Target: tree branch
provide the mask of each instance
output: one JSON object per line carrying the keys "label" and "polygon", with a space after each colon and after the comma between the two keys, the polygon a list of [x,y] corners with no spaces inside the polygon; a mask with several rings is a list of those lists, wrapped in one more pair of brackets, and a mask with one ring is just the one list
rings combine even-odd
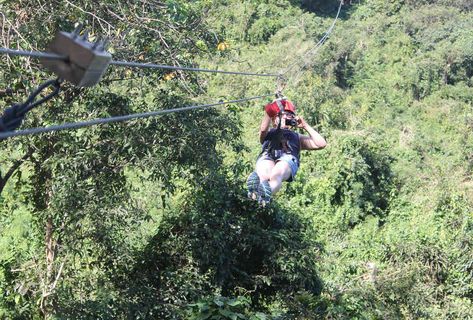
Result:
{"label": "tree branch", "polygon": [[15,172],[26,160],[26,159],[30,157],[33,151],[29,150],[23,157],[15,162],[14,163],[2,178],[1,173],[0,174],[0,194],[1,194],[8,181]]}

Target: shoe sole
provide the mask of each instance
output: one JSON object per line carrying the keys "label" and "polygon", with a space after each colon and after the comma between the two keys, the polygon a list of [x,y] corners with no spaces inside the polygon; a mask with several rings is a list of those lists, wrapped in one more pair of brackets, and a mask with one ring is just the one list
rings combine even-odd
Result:
{"label": "shoe sole", "polygon": [[260,181],[259,176],[254,172],[252,173],[251,173],[247,180],[248,196],[249,198],[253,200],[257,200]]}
{"label": "shoe sole", "polygon": [[268,182],[267,181],[263,181],[265,182],[260,183],[258,190],[259,194],[259,202],[262,207],[266,207],[265,206],[270,204],[272,192],[271,193],[271,188]]}

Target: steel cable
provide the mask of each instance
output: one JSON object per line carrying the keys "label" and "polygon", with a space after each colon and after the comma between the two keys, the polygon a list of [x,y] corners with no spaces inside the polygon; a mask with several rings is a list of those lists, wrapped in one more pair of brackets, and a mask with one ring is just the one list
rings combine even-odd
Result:
{"label": "steel cable", "polygon": [[[302,61],[306,60],[307,57],[313,56],[324,43],[332,32],[337,21],[339,17],[343,3],[343,0],[341,0],[338,9],[336,16],[330,27],[327,30],[321,38],[316,44],[313,48],[308,51],[299,59],[283,71],[280,73],[283,75],[287,74],[287,73]],[[306,67],[309,63],[310,62],[306,62],[306,63],[298,69],[302,69]]]}
{"label": "steel cable", "polygon": [[[224,74],[241,75],[249,76],[272,77],[277,77],[281,75],[277,74],[257,73],[219,70],[201,68],[187,67],[182,67],[158,64],[123,61],[112,60],[109,64],[121,67],[127,67],[147,69],[154,69],[177,70],[197,72],[216,73]],[[15,56],[24,56],[38,58],[50,59],[54,59],[63,61],[67,61],[69,59],[65,56],[47,52],[31,51],[15,50],[7,48],[0,48],[0,53]]]}
{"label": "steel cable", "polygon": [[234,103],[239,103],[268,97],[274,94],[266,94],[268,95],[257,96],[227,101],[223,101],[216,103],[183,107],[177,108],[160,110],[151,112],[141,113],[105,118],[100,118],[92,120],[79,122],[68,123],[46,127],[41,127],[21,130],[17,131],[0,133],[0,141],[11,137],[30,135],[49,132],[71,129],[76,129],[89,126],[114,122],[119,122],[142,118],[146,118],[156,116],[173,113],[199,109],[203,109],[223,105]]}

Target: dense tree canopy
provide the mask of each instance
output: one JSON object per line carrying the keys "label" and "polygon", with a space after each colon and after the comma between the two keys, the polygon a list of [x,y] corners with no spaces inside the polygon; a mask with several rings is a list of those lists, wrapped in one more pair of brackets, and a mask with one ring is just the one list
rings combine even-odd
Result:
{"label": "dense tree canopy", "polygon": [[[2,47],[26,50],[43,50],[58,30],[71,31],[80,22],[88,29],[91,41],[106,35],[110,40],[108,51],[118,60],[252,72],[283,73],[286,83],[284,93],[294,102],[298,110],[330,143],[323,151],[302,153],[302,164],[295,181],[285,185],[270,208],[263,209],[245,198],[244,182],[260,150],[257,134],[263,106],[270,99],[139,120],[17,138],[0,141],[0,319],[272,319],[465,319],[473,317],[473,46],[473,5],[468,0],[390,0],[345,1],[334,30],[324,45],[313,50],[336,16],[339,1],[270,0],[162,1],[22,1],[0,0]],[[85,89],[65,83],[59,96],[28,113],[22,128],[33,127],[177,107],[270,93],[275,90],[275,79],[161,70],[111,67],[97,86]],[[25,99],[31,91],[51,76],[35,58],[1,56],[0,65],[0,110]]]}

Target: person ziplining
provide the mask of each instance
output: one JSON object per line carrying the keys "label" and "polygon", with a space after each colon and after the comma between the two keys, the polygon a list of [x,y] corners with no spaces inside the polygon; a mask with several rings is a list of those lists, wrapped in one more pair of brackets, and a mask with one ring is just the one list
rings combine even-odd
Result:
{"label": "person ziplining", "polygon": [[[265,111],[261,123],[259,135],[260,141],[262,145],[262,150],[256,161],[255,170],[248,176],[247,181],[248,195],[251,199],[256,200],[263,206],[269,204],[273,196],[280,190],[283,181],[293,182],[300,165],[300,150],[317,150],[325,148],[327,144],[326,140],[300,116],[296,116],[295,107],[292,102],[282,97],[280,97],[265,106]],[[301,135],[294,131],[295,128],[304,129],[309,135]],[[273,128],[269,128],[271,124]]]}
{"label": "person ziplining", "polygon": [[[259,133],[262,150],[256,161],[255,170],[248,176],[247,181],[248,196],[263,206],[269,204],[273,196],[280,190],[283,181],[292,182],[300,166],[300,150],[316,150],[325,148],[327,141],[301,117],[296,115],[295,108],[292,102],[283,97],[279,88],[275,100],[265,106],[265,112],[262,119]],[[330,27],[312,49],[306,52],[303,57],[292,64],[283,71],[277,79],[280,80],[303,61],[313,56],[329,37],[340,14],[345,0],[341,0],[334,20]],[[304,129],[309,135],[301,135],[295,132],[295,128]],[[308,65],[307,61],[303,66],[298,66],[300,71]],[[271,123],[273,128],[269,129]]]}

